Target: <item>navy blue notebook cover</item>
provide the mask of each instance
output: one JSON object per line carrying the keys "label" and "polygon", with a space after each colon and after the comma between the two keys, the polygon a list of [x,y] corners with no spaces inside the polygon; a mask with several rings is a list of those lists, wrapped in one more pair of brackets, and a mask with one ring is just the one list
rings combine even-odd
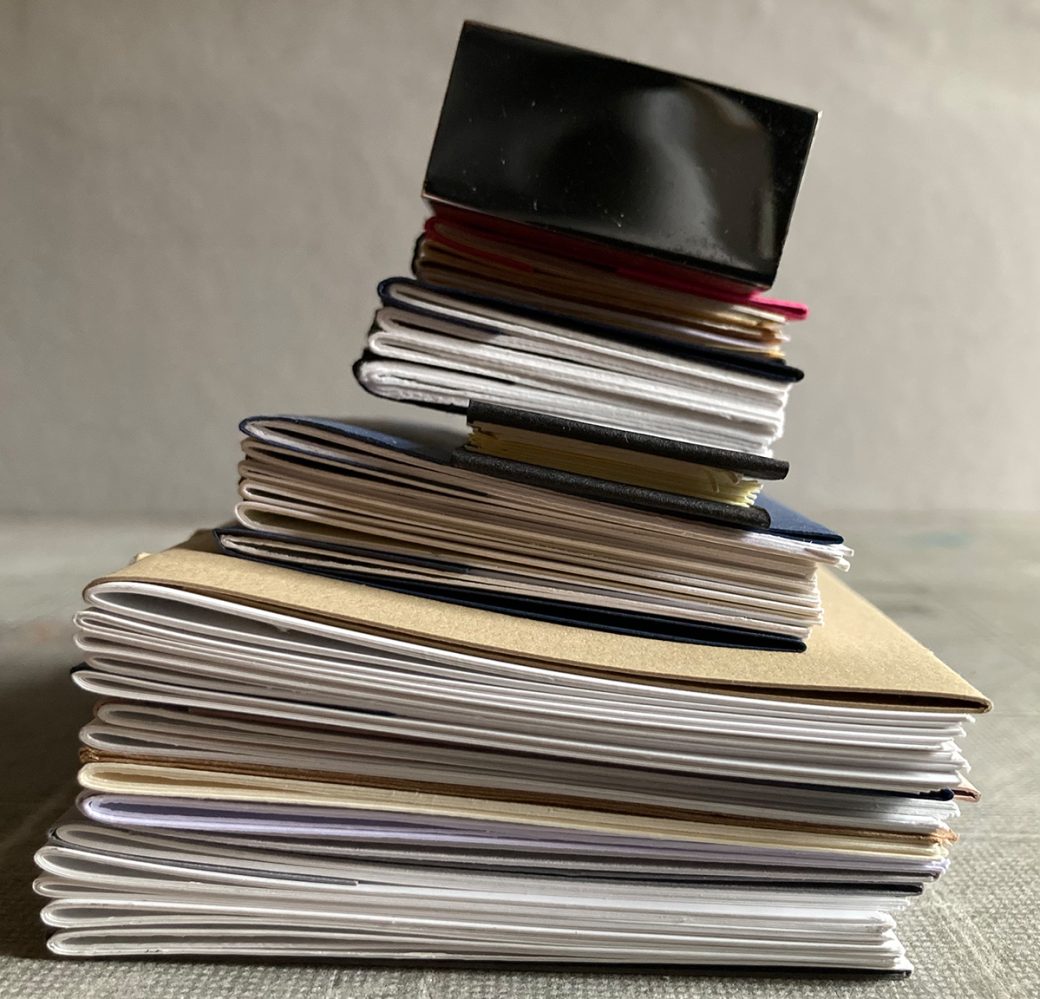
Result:
{"label": "navy blue notebook cover", "polygon": [[[349,439],[353,439],[429,461],[434,464],[450,465],[453,452],[465,442],[465,436],[447,431],[394,421],[379,422],[371,421],[365,426],[322,417],[279,416],[252,417],[242,421],[239,428],[245,436],[261,440],[251,424],[274,419],[295,424],[303,431],[309,426]],[[760,495],[754,505],[769,515],[769,526],[741,527],[741,529],[823,544],[841,544],[844,540],[841,535],[773,499]],[[301,444],[280,443],[279,447],[295,455],[293,459],[308,466],[308,449]],[[333,459],[344,465],[357,464],[345,459]],[[690,515],[691,519],[703,520],[705,518]]]}
{"label": "navy blue notebook cover", "polygon": [[[225,554],[280,564],[286,567],[479,608],[569,625],[651,638],[704,644],[798,652],[806,647],[801,640],[782,635],[727,626],[681,621],[661,616],[597,608],[581,604],[505,594],[484,593],[446,583],[386,579],[361,566],[341,568],[308,567],[272,556],[261,558],[242,554],[225,543],[230,539],[287,541],[285,535],[235,526],[216,528],[215,536]],[[279,416],[248,418],[239,425],[245,436],[263,440],[253,425],[272,418],[294,424],[305,434],[308,427],[445,465],[460,438],[435,431],[432,439],[424,443],[371,426],[361,426],[324,418]],[[759,504],[770,516],[771,526],[750,530],[825,544],[842,542],[841,536],[775,501],[760,497]],[[306,546],[337,553],[341,561],[355,555],[369,554],[404,565],[429,566],[465,573],[467,567],[445,560],[390,555],[375,548],[366,549],[307,539]],[[287,460],[329,471],[329,461],[362,469],[364,464],[326,455],[320,464],[307,457],[312,453],[304,443],[281,442],[277,445]]]}

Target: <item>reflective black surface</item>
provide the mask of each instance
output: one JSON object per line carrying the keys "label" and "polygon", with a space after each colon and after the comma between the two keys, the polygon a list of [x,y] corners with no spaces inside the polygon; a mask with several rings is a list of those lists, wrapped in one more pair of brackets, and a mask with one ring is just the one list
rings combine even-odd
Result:
{"label": "reflective black surface", "polygon": [[815,111],[538,39],[469,22],[463,28],[423,188],[428,198],[474,209],[487,214],[602,240],[765,287],[773,282],[818,116]]}

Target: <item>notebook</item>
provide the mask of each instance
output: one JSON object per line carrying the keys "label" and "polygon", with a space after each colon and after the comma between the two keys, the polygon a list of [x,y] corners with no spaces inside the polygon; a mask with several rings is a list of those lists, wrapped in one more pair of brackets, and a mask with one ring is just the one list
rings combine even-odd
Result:
{"label": "notebook", "polygon": [[230,554],[279,562],[293,567],[560,622],[686,640],[799,650],[822,614],[815,579],[818,565],[846,567],[851,553],[838,535],[775,504],[762,505],[772,523],[767,530],[740,530],[611,503],[598,502],[452,467],[450,453],[362,427],[317,418],[257,417],[245,421],[237,526],[218,530],[220,545]]}
{"label": "notebook", "polygon": [[[517,755],[472,743],[439,743],[415,737],[337,730],[232,711],[199,711],[187,706],[157,706],[146,702],[107,700],[97,703],[93,718],[81,731],[83,763],[137,762],[274,777],[300,777],[413,790],[457,791],[502,800],[527,801],[682,818],[724,817],[732,823],[761,821],[798,828],[858,829],[947,839],[950,821],[960,814],[955,797],[940,790],[866,795],[848,788],[715,777],[699,772],[654,771],[631,764],[611,764],[599,759],[567,759],[557,756]],[[86,613],[81,620],[81,647],[96,659],[107,645]],[[700,705],[701,724],[722,701],[705,698]],[[936,730],[920,728],[904,738],[908,739],[936,738]],[[964,721],[947,725],[947,735],[962,738]]]}
{"label": "notebook", "polygon": [[493,403],[703,445],[768,456],[783,431],[784,410],[791,387],[803,374],[788,365],[687,344],[690,338],[656,320],[647,319],[640,329],[604,308],[580,320],[542,309],[521,309],[490,287],[483,299],[402,279],[387,279],[379,288],[382,307],[376,312],[364,354],[353,370],[361,386],[377,396],[463,412],[471,401]]}
{"label": "notebook", "polygon": [[699,271],[721,290],[741,289],[745,299],[773,283],[819,115],[816,111],[772,98],[487,25],[467,21],[462,28],[424,180],[423,195],[437,207],[461,208],[498,227],[517,222],[556,239],[567,237],[641,259]]}
{"label": "notebook", "polygon": [[781,480],[789,470],[786,462],[680,442],[654,435],[628,433],[601,426],[484,403],[471,403],[466,414],[470,437],[450,455],[452,465],[507,479],[522,481],[574,495],[696,517],[735,526],[770,527],[771,519],[767,508],[754,505],[765,480]]}
{"label": "notebook", "polygon": [[55,931],[48,942],[53,953],[77,957],[214,954],[237,956],[432,960],[643,964],[856,967],[877,971],[907,971],[911,967],[892,930],[892,914],[906,906],[906,893],[882,889],[792,885],[773,886],[696,884],[636,871],[576,870],[566,876],[486,861],[479,866],[400,863],[352,854],[331,844],[266,841],[256,843],[197,833],[124,831],[74,819],[59,824],[36,857],[41,873],[35,888],[47,901],[41,917]]}
{"label": "notebook", "polygon": [[[677,688],[691,686],[718,693],[760,693],[775,698],[798,697],[855,708],[881,704],[899,710],[978,712],[988,710],[988,700],[884,615],[827,572],[819,578],[829,610],[829,624],[815,633],[805,653],[780,657],[766,651],[691,645],[573,628],[446,603],[229,557],[216,552],[208,532],[202,531],[182,545],[141,559],[91,584],[85,592],[90,603],[106,602],[114,590],[113,612],[137,605],[132,595],[143,587],[160,587],[159,597],[173,605],[203,605],[214,599],[233,603],[235,617],[263,618],[268,614],[284,614],[311,622],[304,627],[315,634],[329,626],[360,630],[384,642],[405,641],[460,654],[493,654],[521,664],[549,664],[569,674],[643,680],[653,677]],[[134,617],[151,615],[149,598]]]}

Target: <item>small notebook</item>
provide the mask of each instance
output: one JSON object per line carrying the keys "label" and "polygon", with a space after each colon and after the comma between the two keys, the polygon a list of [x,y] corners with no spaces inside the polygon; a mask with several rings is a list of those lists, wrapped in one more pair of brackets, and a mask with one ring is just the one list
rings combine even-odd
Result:
{"label": "small notebook", "polygon": [[568,238],[645,261],[700,271],[723,287],[743,286],[745,301],[773,283],[819,114],[811,108],[487,25],[467,22],[461,31],[423,185],[424,197],[439,208],[463,209],[488,224],[516,223],[555,239]]}
{"label": "small notebook", "polygon": [[450,221],[436,217],[428,220],[413,257],[413,271],[423,283],[542,309],[560,317],[592,321],[609,316],[615,324],[701,346],[716,348],[756,357],[782,358],[788,315],[764,302],[729,303],[626,270],[606,269],[590,260],[594,252],[561,255],[546,249],[529,229],[517,229],[509,239],[499,223],[495,230],[473,226],[471,219],[457,216]]}
{"label": "small notebook", "polygon": [[[630,763],[509,753],[503,749],[462,742],[439,744],[373,732],[341,730],[221,710],[202,712],[183,705],[159,705],[131,700],[103,700],[96,705],[93,719],[81,730],[83,763],[134,762],[286,778],[302,778],[413,790],[462,793],[473,796],[675,818],[714,818],[734,824],[762,822],[820,832],[826,828],[941,839],[949,838],[949,821],[960,813],[951,792],[938,790],[867,795],[849,788],[773,783],[692,772],[651,771]],[[79,619],[81,649],[95,661],[109,661],[116,653],[103,613],[89,609]],[[753,733],[746,738],[768,738],[768,727],[760,715],[757,733],[747,718],[726,732],[721,711],[711,725],[718,751],[733,743],[733,730]],[[705,697],[686,713],[692,724],[707,725],[712,709],[734,704]],[[907,727],[905,741],[941,740],[942,730]],[[963,734],[963,722],[948,726],[945,733],[955,738]],[[532,687],[532,701],[542,700],[548,685]],[[266,665],[275,658],[271,649],[259,653]],[[300,654],[297,668],[318,663]],[[786,727],[773,722],[777,738]],[[798,729],[788,724],[786,734],[792,737]],[[202,672],[192,682],[206,684]]]}
{"label": "small notebook", "polygon": [[768,456],[783,430],[784,409],[791,385],[801,377],[801,372],[782,363],[749,359],[728,352],[691,347],[660,329],[655,336],[639,335],[632,326],[619,327],[617,317],[606,310],[592,321],[581,321],[492,299],[481,299],[400,279],[389,279],[379,287],[383,305],[376,314],[364,354],[353,370],[361,386],[378,396],[463,412],[472,401],[497,404],[681,441]]}
{"label": "small notebook", "polygon": [[675,441],[653,435],[628,433],[600,426],[484,403],[471,403],[466,416],[470,432],[467,442],[451,454],[451,463],[458,467],[587,498],[684,515],[742,527],[770,527],[769,510],[755,504],[764,480],[782,479],[788,472],[787,462]]}

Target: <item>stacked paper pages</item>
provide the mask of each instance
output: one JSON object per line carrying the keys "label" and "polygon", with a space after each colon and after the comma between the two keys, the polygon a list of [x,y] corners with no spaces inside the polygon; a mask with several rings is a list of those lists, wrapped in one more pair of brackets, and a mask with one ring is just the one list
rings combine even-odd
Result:
{"label": "stacked paper pages", "polygon": [[38,856],[53,951],[74,955],[231,954],[751,965],[908,969],[892,916],[946,869],[958,802],[973,797],[956,741],[985,699],[866,602],[828,575],[823,578],[829,619],[802,655],[668,642],[549,624],[226,557],[202,534],[190,544],[141,560],[88,586],[77,632],[84,659],[73,678],[100,700],[83,734],[81,817],[60,823]]}
{"label": "stacked paper pages", "polygon": [[[81,797],[37,855],[51,950],[73,956],[191,955],[908,971],[911,966],[895,933],[895,915],[947,869],[959,806],[976,798],[958,742],[986,699],[837,578],[852,555],[842,536],[765,495],[789,467],[773,454],[790,386],[802,376],[781,359],[788,326],[807,310],[768,296],[816,117],[810,110],[476,25],[464,27],[424,188],[434,213],[417,245],[412,278],[387,280],[356,376],[374,394],[465,414],[454,432],[287,414],[245,418],[235,521],[93,581],[76,622],[76,684],[97,699],[82,735]],[[596,150],[606,141],[613,173],[595,176]]]}
{"label": "stacked paper pages", "polygon": [[[303,417],[257,417],[245,421],[237,525],[217,532],[226,552],[499,610],[509,610],[580,626],[632,630],[645,635],[798,650],[822,614],[816,578],[818,565],[847,568],[850,551],[835,533],[774,503],[757,506],[769,526],[741,531],[705,519],[670,514],[624,501],[633,488],[615,482],[618,494],[590,500],[549,481],[528,485],[525,462],[520,480],[502,478],[452,464],[463,444],[426,445],[361,426]],[[631,465],[640,465],[640,452],[629,452]],[[672,495],[677,512],[688,498]],[[585,483],[609,485],[604,480],[584,478]]]}

